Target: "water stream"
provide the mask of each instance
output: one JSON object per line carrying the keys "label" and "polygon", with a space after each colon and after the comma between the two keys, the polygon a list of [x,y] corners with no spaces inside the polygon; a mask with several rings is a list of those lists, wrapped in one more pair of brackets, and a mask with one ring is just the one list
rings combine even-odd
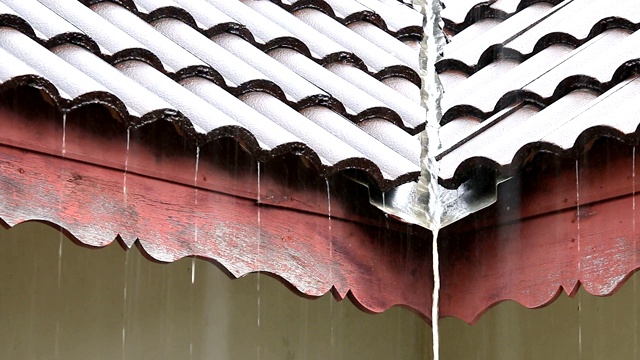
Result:
{"label": "water stream", "polygon": [[[256,263],[258,268],[256,280],[257,302],[257,316],[258,338],[260,334],[261,318],[261,309],[260,280],[261,274],[260,270],[262,265],[261,262],[261,193],[261,170],[260,163],[261,162],[257,161],[257,220],[258,224],[257,243],[257,252]],[[257,342],[256,354],[256,358],[260,359],[261,355],[260,338]]]}
{"label": "water stream", "polygon": [[123,300],[123,307],[122,309],[123,315],[121,335],[122,349],[122,359],[126,359],[126,328],[128,315],[127,314],[128,303],[127,305],[128,290],[129,264],[130,251],[125,251],[124,272]]}
{"label": "water stream", "polygon": [[[576,215],[577,237],[576,241],[577,245],[578,261],[577,267],[578,269],[578,281],[580,281],[581,273],[582,258],[581,249],[581,236],[580,232],[581,228],[580,203],[580,194],[579,190],[580,186],[579,177],[579,162],[577,159],[575,162],[576,188]],[[577,284],[578,307],[578,358],[581,359],[582,357],[582,321],[581,316],[582,308],[581,299],[580,284]]]}
{"label": "water stream", "polygon": [[[62,299],[63,295],[61,284],[62,261],[64,236],[61,227],[60,230],[59,235],[58,252],[57,275],[57,288],[59,299]],[[67,111],[63,110],[62,113],[62,136],[61,151],[62,159],[64,160],[66,156],[66,129]],[[60,319],[56,319],[56,329],[54,351],[54,357],[59,359],[59,347],[61,326],[60,323]],[[61,196],[60,203],[60,214],[64,213],[64,200]],[[61,177],[65,178],[65,170],[63,165]]]}
{"label": "water stream", "polygon": [[440,278],[438,244],[438,234],[442,224],[445,203],[442,188],[439,184],[439,165],[436,156],[441,147],[439,130],[442,115],[440,102],[443,94],[443,89],[436,71],[436,64],[441,57],[446,40],[443,31],[443,24],[440,14],[442,7],[440,0],[417,0],[413,3],[419,6],[423,19],[424,36],[421,42],[420,57],[420,75],[422,80],[421,93],[421,104],[425,111],[425,128],[420,137],[422,149],[421,158],[421,172],[418,182],[418,191],[427,199],[424,208],[425,222],[432,233],[433,286],[431,319],[432,323],[432,329],[433,359],[439,360],[439,306]]}
{"label": "water stream", "polygon": [[[329,180],[327,176],[325,179],[327,195],[328,220],[329,240],[329,260],[330,258],[329,277],[330,284],[333,288],[334,283],[333,280],[333,253],[332,230],[331,207],[331,201]],[[331,358],[334,358],[334,344],[335,340],[334,335],[333,307],[334,299],[329,295],[330,336],[330,340]]]}
{"label": "water stream", "polygon": [[126,135],[126,149],[124,166],[123,181],[123,190],[124,204],[126,208],[127,202],[127,183],[128,165],[129,161],[130,141],[130,136],[131,132],[130,128],[127,128]]}
{"label": "water stream", "polygon": [[[635,166],[636,158],[636,147],[634,146],[632,150],[632,218],[632,223],[633,235],[637,234],[636,229],[636,198],[635,200],[636,190],[635,184],[636,170]],[[633,322],[634,326],[634,358],[638,358],[637,350],[638,346],[637,342],[638,326],[638,320]],[[637,280],[638,282],[637,275],[633,277],[633,296],[634,304],[637,304]],[[638,262],[637,255],[638,251],[637,246],[637,241],[638,240],[634,239],[634,266],[637,266]],[[638,314],[637,311],[638,307],[636,306],[634,309],[634,319],[638,319]]]}

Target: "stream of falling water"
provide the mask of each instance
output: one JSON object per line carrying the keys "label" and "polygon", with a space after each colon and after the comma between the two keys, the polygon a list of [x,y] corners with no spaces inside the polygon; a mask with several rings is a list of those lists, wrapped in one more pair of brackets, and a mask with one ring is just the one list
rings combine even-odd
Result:
{"label": "stream of falling water", "polygon": [[438,181],[439,177],[439,164],[435,156],[440,149],[440,121],[442,116],[440,103],[443,93],[443,89],[436,68],[436,64],[442,55],[446,40],[443,30],[443,22],[440,16],[442,8],[440,0],[415,0],[413,4],[418,6],[423,17],[423,24],[424,34],[420,47],[420,76],[422,81],[421,92],[421,104],[425,111],[425,128],[420,137],[422,149],[421,158],[421,172],[418,182],[418,191],[427,197],[425,216],[428,227],[432,232],[433,285],[431,317],[432,327],[433,360],[439,360],[439,302],[440,280],[438,244],[438,234],[441,227],[444,210],[441,188]]}
{"label": "stream of falling water", "polygon": [[126,135],[126,149],[124,166],[123,181],[123,191],[124,205],[126,208],[127,204],[127,182],[128,164],[129,160],[130,142],[130,136],[131,132],[130,128],[127,128]]}
{"label": "stream of falling water", "polygon": [[[62,252],[64,237],[64,235],[61,227],[59,231],[58,257],[57,270],[57,281],[58,301],[61,302],[63,297],[61,286],[62,257]],[[63,110],[62,113],[62,136],[61,153],[63,160],[66,158],[66,129],[67,111]],[[56,321],[56,329],[54,349],[54,358],[59,358],[59,343],[61,326],[59,317]],[[60,200],[60,213],[63,213],[64,202],[62,197]],[[64,179],[65,174],[64,167],[61,174]]]}
{"label": "stream of falling water", "polygon": [[[575,162],[576,188],[576,210],[577,242],[578,264],[577,263],[578,271],[578,282],[581,276],[581,272],[582,258],[581,249],[580,218],[580,194],[579,190],[580,186],[579,179],[579,162],[577,159]],[[578,355],[580,360],[582,357],[582,337],[581,314],[582,310],[581,297],[581,293],[579,287],[577,288],[578,294]]]}
{"label": "stream of falling water", "polygon": [[[636,169],[635,165],[636,159],[636,147],[634,146],[632,150],[632,227],[634,236],[633,240],[634,256],[634,266],[637,266],[638,262],[637,251],[637,238],[635,238],[636,232],[636,202],[635,197],[636,193],[635,182]],[[638,307],[636,304],[634,307],[634,331],[633,335],[634,343],[634,358],[638,358],[637,350],[638,346],[637,342],[638,332],[638,315],[637,311]],[[633,277],[633,303],[637,304],[637,280],[638,274]]]}
{"label": "stream of falling water", "polygon": [[329,269],[330,294],[329,298],[330,316],[330,350],[331,358],[334,358],[334,344],[335,340],[334,335],[333,307],[334,298],[330,295],[334,284],[333,279],[333,253],[332,230],[331,205],[330,187],[329,182],[328,176],[325,180],[327,195],[328,220],[329,240],[329,258],[330,262]]}
{"label": "stream of falling water", "polygon": [[[196,261],[195,254],[191,254],[194,255],[191,259],[191,273],[190,296],[190,331],[189,358],[193,359],[193,345],[194,326],[193,322],[194,312],[193,302],[194,298],[194,287],[196,275]],[[200,152],[200,148],[198,145],[196,148],[195,168],[194,177],[194,204],[196,209],[198,209],[198,182],[199,170]],[[198,236],[199,226],[198,217],[195,217],[194,230],[194,249],[197,249],[198,243]]]}
{"label": "stream of falling water", "polygon": [[257,317],[258,337],[256,353],[257,355],[257,359],[259,360],[261,355],[260,339],[261,313],[260,279],[261,273],[260,271],[261,267],[261,198],[261,170],[260,163],[258,160],[257,165],[257,201],[258,205],[257,212],[258,229],[257,238],[257,256],[256,260],[258,268],[257,275],[256,285],[257,297]]}
{"label": "stream of falling water", "polygon": [[126,336],[127,314],[127,307],[128,287],[129,265],[130,249],[125,250],[124,273],[123,301],[122,329],[121,333],[122,339],[121,338],[122,346],[122,359],[126,359]]}

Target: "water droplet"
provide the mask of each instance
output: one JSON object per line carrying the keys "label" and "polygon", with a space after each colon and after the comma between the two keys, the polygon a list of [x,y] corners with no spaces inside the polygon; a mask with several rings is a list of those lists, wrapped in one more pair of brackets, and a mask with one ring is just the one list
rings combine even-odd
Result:
{"label": "water droplet", "polygon": [[193,285],[195,281],[196,267],[195,261],[195,257],[192,257],[191,275],[191,284]]}

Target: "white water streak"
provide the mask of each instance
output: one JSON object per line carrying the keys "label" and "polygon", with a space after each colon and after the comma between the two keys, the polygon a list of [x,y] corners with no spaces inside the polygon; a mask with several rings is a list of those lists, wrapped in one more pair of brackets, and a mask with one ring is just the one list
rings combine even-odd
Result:
{"label": "white water streak", "polygon": [[[261,170],[260,163],[258,160],[257,165],[257,219],[258,223],[257,242],[257,259],[256,259],[258,268],[257,275],[256,285],[257,297],[257,325],[259,330],[261,324],[261,307],[260,284],[260,279],[261,275],[260,270],[262,265],[261,262],[261,209],[260,205],[261,201]],[[258,344],[256,349],[256,353],[257,359],[261,359],[261,352],[260,339],[257,340]]]}
{"label": "white water streak", "polygon": [[[636,201],[635,197],[636,193],[635,181],[636,175],[636,169],[635,165],[636,161],[636,148],[634,145],[632,152],[632,226],[634,237],[633,239],[634,243],[634,266],[638,264],[637,257],[637,238],[635,238],[636,233]],[[638,358],[637,350],[638,346],[637,342],[638,334],[638,321],[637,306],[634,306],[634,332],[633,336],[634,342],[634,358]],[[637,275],[634,276],[633,284],[634,304],[636,304],[637,296]]]}
{"label": "white water streak", "polygon": [[123,309],[122,335],[121,333],[122,339],[122,359],[125,359],[126,355],[126,330],[127,308],[127,301],[128,275],[128,271],[129,265],[128,267],[129,255],[131,250],[127,249],[125,254],[124,271],[124,276],[123,299]]}
{"label": "white water streak", "polygon": [[62,130],[62,157],[64,158],[66,155],[66,128],[67,112],[65,111],[63,111],[62,117],[63,115]]}
{"label": "white water streak", "polygon": [[433,230],[433,239],[432,243],[433,249],[432,253],[433,269],[434,278],[432,302],[433,305],[431,314],[432,322],[433,351],[434,359],[439,359],[439,329],[438,324],[439,312],[438,303],[439,305],[440,285],[439,258],[438,247],[438,236],[439,230]]}
{"label": "white water streak", "polygon": [[[578,271],[578,281],[580,281],[582,260],[581,247],[580,220],[581,216],[580,209],[580,197],[579,168],[579,162],[577,159],[575,162],[576,188],[576,217],[577,235],[577,239],[578,265],[577,263]],[[582,308],[581,301],[581,293],[578,287],[578,350],[579,358],[582,358],[582,338],[581,315]]]}
{"label": "white water streak", "polygon": [[440,0],[418,0],[414,3],[419,6],[423,17],[424,36],[421,43],[420,60],[420,75],[422,80],[421,95],[421,104],[425,110],[425,128],[420,137],[422,146],[421,163],[421,172],[418,183],[419,192],[427,196],[425,216],[433,235],[433,247],[432,251],[434,280],[434,287],[432,297],[432,327],[433,359],[439,360],[439,289],[440,285],[439,260],[437,241],[438,233],[442,223],[444,211],[443,194],[438,182],[439,176],[439,164],[436,157],[441,145],[439,135],[440,123],[442,112],[440,104],[443,92],[439,77],[436,71],[436,64],[440,59],[446,40],[442,30],[443,24],[440,14],[442,8]]}
{"label": "white water streak", "polygon": [[[329,278],[331,284],[333,287],[333,253],[332,230],[331,205],[330,187],[329,182],[328,176],[325,180],[327,195],[328,222],[329,238],[329,253],[330,257]],[[333,298],[329,295],[330,315],[330,345],[332,350],[331,353],[331,358],[333,358],[334,336],[333,311]]]}
{"label": "white water streak", "polygon": [[127,128],[126,137],[126,150],[124,167],[123,182],[123,189],[124,203],[126,207],[127,201],[127,182],[128,164],[129,160],[130,140],[130,132],[131,134],[130,128]]}

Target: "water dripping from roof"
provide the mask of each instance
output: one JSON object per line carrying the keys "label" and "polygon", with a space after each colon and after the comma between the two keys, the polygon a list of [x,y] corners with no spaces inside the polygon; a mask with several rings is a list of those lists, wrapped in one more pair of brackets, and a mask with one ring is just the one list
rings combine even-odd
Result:
{"label": "water dripping from roof", "polygon": [[[261,304],[260,283],[261,271],[260,273],[261,265],[261,209],[260,205],[261,201],[261,168],[260,163],[261,162],[257,161],[257,219],[258,223],[257,236],[257,255],[256,260],[258,269],[257,274],[256,282],[257,300],[257,320],[258,334],[260,333],[261,319]],[[258,344],[256,350],[257,359],[260,359],[261,353],[260,341],[259,338],[257,342]]]}
{"label": "water dripping from roof", "polygon": [[195,267],[196,265],[195,260],[195,256],[191,258],[191,276],[190,295],[189,302],[190,312],[189,330],[190,334],[189,353],[189,359],[193,359],[193,348],[194,326],[193,322],[194,312],[194,308],[193,304],[194,294],[195,271]]}
{"label": "water dripping from roof", "polygon": [[126,208],[127,202],[127,182],[128,164],[129,160],[130,142],[130,132],[131,132],[130,128],[127,128],[126,135],[126,149],[124,166],[123,183],[123,192],[124,204]]}
{"label": "water dripping from roof", "polygon": [[332,230],[331,203],[330,186],[328,176],[325,180],[327,196],[328,225],[329,239],[329,257],[330,261],[329,270],[329,275],[330,289],[328,298],[329,302],[330,330],[330,350],[331,358],[333,358],[334,347],[335,339],[334,334],[333,311],[333,303],[334,299],[331,295],[331,291],[333,288],[334,283],[333,278],[333,253]]}
{"label": "water dripping from roof", "polygon": [[[197,211],[198,208],[198,180],[199,172],[200,150],[199,145],[196,149],[195,167],[194,182],[194,204]],[[199,225],[196,217],[195,216],[194,233],[194,245],[196,246],[198,245]],[[195,257],[192,261],[192,267],[191,284],[193,285],[195,281]]]}
{"label": "water dripping from roof", "polygon": [[195,281],[196,270],[195,269],[196,264],[195,263],[195,257],[192,257],[191,270],[191,284],[193,285]]}
{"label": "water dripping from roof", "polygon": [[61,232],[60,232],[58,248],[58,253],[57,274],[57,286],[59,292],[61,289],[61,277],[62,257],[63,233]]}
{"label": "water dripping from roof", "polygon": [[122,318],[121,342],[122,344],[122,359],[126,359],[126,326],[127,314],[128,278],[128,268],[130,249],[125,250],[124,273],[123,299]]}
{"label": "water dripping from roof", "polygon": [[433,360],[439,360],[439,310],[440,274],[439,267],[438,234],[442,226],[445,213],[445,206],[447,194],[438,183],[440,169],[436,156],[441,147],[440,136],[440,122],[442,115],[440,103],[443,93],[443,89],[436,68],[436,64],[441,57],[446,40],[442,27],[442,21],[440,14],[442,7],[440,0],[415,0],[414,2],[420,9],[423,19],[424,36],[421,42],[420,57],[420,74],[422,79],[421,96],[421,104],[425,111],[425,129],[420,136],[422,149],[421,160],[421,172],[417,185],[420,195],[426,197],[426,206],[424,210],[425,221],[432,233],[432,249],[433,285],[431,315],[432,327]]}
{"label": "water dripping from roof", "polygon": [[[62,255],[63,235],[62,230],[59,233],[58,255],[57,272],[57,281],[58,301],[62,303],[63,296],[61,286]],[[59,351],[60,329],[60,317],[59,314],[56,320],[55,340],[54,349],[54,358],[59,358]]]}
{"label": "water dripping from roof", "polygon": [[[57,273],[57,284],[58,298],[61,302],[63,296],[61,286],[62,256],[62,248],[64,239],[64,235],[61,227],[59,230],[58,252]],[[63,160],[66,156],[66,129],[67,111],[63,109],[62,114],[62,134],[61,153]],[[56,329],[54,349],[54,358],[59,358],[60,325],[60,318],[56,319]],[[61,196],[60,203],[60,210],[62,213],[64,206],[64,202]],[[64,176],[64,166],[61,174]]]}
{"label": "water dripping from roof", "polygon": [[[577,263],[578,273],[578,282],[580,279],[581,274],[582,258],[581,250],[580,217],[580,196],[579,189],[580,185],[579,178],[579,162],[576,158],[575,163],[576,187],[576,216],[577,236],[576,243],[577,241],[578,264]],[[583,358],[582,357],[582,325],[581,314],[582,310],[581,297],[581,292],[578,287],[578,351],[579,359]]]}
{"label": "water dripping from roof", "polygon": [[[194,312],[193,302],[194,298],[194,287],[196,276],[196,259],[194,255],[191,259],[190,298],[189,297],[190,314],[190,334],[189,355],[189,359],[193,359],[193,346],[194,326],[193,322]],[[195,209],[198,210],[198,184],[199,170],[200,152],[200,148],[198,145],[196,148],[195,164],[194,179],[193,187],[194,185],[194,201]],[[198,234],[199,228],[198,217],[194,217],[194,248],[198,248]]]}
{"label": "water dripping from roof", "polygon": [[62,151],[62,157],[64,158],[66,155],[66,129],[67,115],[67,111],[63,110],[62,115],[62,147],[61,145]]}
{"label": "water dripping from roof", "polygon": [[[636,147],[634,146],[632,150],[632,223],[633,235],[637,234],[636,229],[636,201],[635,197],[636,193],[635,183],[636,171],[635,162],[636,164]],[[638,348],[637,338],[638,336],[638,320],[637,305],[634,308],[634,332],[633,336],[634,342],[634,358],[638,358],[637,348]],[[637,304],[637,274],[633,278],[633,294],[634,304]],[[637,252],[638,252],[637,245],[637,239],[634,238],[634,265],[638,265]]]}

